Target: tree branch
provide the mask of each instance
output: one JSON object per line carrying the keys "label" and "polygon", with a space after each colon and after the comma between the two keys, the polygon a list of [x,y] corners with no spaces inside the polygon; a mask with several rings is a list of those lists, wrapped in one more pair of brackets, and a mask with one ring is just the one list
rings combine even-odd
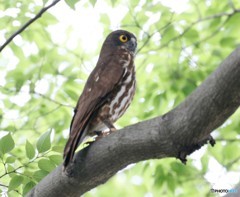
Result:
{"label": "tree branch", "polygon": [[48,10],[50,8],[59,2],[61,0],[56,0],[54,1],[48,6],[42,8],[35,17],[31,19],[26,23],[18,30],[10,36],[0,48],[0,53],[14,38],[22,32],[35,21],[42,16],[42,14]]}
{"label": "tree branch", "polygon": [[93,143],[89,146],[76,154],[75,161],[67,168],[67,172],[63,174],[61,165],[47,176],[29,192],[28,196],[40,197],[49,196],[78,196],[105,182],[120,170],[130,164],[149,159],[157,159],[169,157],[179,157],[179,153],[186,148],[201,143],[212,131],[224,123],[225,120],[231,116],[240,105],[240,48],[237,48],[229,57],[191,94],[177,107],[164,115],[129,126],[114,133]]}

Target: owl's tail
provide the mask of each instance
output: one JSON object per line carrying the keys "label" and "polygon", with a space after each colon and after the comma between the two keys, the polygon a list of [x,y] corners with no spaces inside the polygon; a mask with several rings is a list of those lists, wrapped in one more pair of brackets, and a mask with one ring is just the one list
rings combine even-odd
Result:
{"label": "owl's tail", "polygon": [[72,132],[71,130],[69,138],[65,146],[64,150],[64,154],[63,159],[64,159],[63,164],[63,170],[65,170],[68,165],[72,160],[74,156],[75,152],[76,148],[77,150],[78,145],[82,143],[86,136],[87,130],[87,128],[83,130],[84,131],[78,130],[78,132]]}

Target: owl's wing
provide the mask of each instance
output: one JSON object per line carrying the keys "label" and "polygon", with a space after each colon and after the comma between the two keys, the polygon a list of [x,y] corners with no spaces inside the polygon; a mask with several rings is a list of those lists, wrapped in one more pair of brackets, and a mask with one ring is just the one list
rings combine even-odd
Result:
{"label": "owl's wing", "polygon": [[75,113],[72,120],[70,128],[70,135],[67,143],[64,150],[64,166],[66,167],[73,157],[76,149],[78,145],[83,132],[86,127],[94,114],[104,103],[109,95],[119,82],[122,77],[123,77],[125,70],[123,67],[113,55],[108,58],[100,58],[95,68],[92,72],[89,77],[75,109]]}

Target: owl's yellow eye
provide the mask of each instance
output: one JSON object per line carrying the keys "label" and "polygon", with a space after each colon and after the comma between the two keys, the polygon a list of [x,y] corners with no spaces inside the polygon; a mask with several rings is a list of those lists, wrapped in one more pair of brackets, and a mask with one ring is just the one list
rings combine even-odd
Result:
{"label": "owl's yellow eye", "polygon": [[120,35],[119,40],[124,43],[128,41],[128,37],[125,35]]}

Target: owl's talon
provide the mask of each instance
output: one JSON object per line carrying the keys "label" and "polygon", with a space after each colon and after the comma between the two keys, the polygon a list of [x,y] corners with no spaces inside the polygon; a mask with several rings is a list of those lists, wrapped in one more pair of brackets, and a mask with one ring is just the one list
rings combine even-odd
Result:
{"label": "owl's talon", "polygon": [[105,137],[111,133],[108,131],[106,132],[101,132],[101,134],[96,137],[95,140],[96,141],[104,137]]}
{"label": "owl's talon", "polygon": [[109,134],[114,132],[118,130],[117,129],[113,127],[114,128],[110,128],[109,133]]}

